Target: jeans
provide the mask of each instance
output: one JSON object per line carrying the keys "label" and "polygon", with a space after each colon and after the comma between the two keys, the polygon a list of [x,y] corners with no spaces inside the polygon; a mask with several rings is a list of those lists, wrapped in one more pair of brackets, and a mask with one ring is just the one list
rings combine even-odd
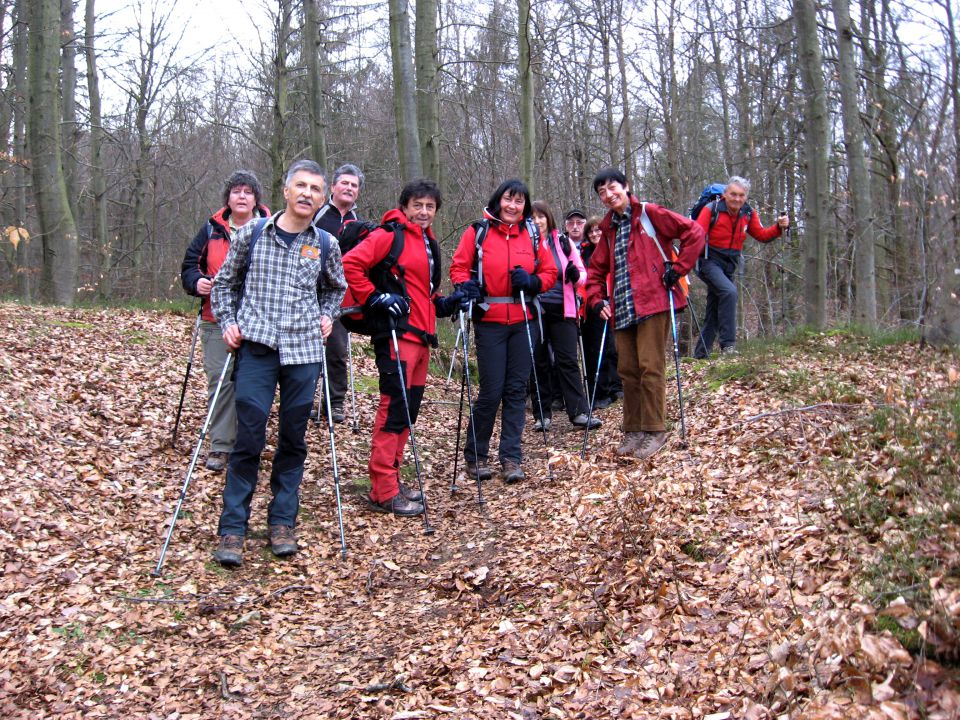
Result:
{"label": "jeans", "polygon": [[[234,384],[229,374],[224,378],[216,406],[214,407],[208,432],[211,452],[232,452],[236,435],[236,418],[234,388]],[[227,346],[223,339],[219,326],[215,322],[202,321],[200,331],[203,355],[204,370],[207,378],[208,396],[208,407],[213,398],[223,366],[229,356]]]}
{"label": "jeans", "polygon": [[[485,462],[489,456],[489,446],[497,411],[501,408],[501,433],[499,447],[500,462],[510,461],[518,464],[522,461],[521,438],[525,421],[525,401],[528,381],[531,370],[531,353],[526,328],[529,327],[533,344],[538,340],[537,322],[506,324],[479,321],[475,323],[475,343],[480,385],[471,423],[468,428],[464,456],[468,462]],[[474,445],[474,431],[477,439]]]}
{"label": "jeans", "polygon": [[218,535],[246,535],[253,493],[257,485],[261,455],[266,439],[266,427],[277,386],[280,392],[278,442],[273,462],[270,483],[273,497],[267,511],[269,525],[295,526],[299,504],[298,490],[302,479],[307,452],[305,433],[320,370],[320,363],[280,365],[278,351],[257,343],[244,342],[238,351],[235,381],[236,393],[237,437],[229,462],[223,496],[223,508],[219,523]]}
{"label": "jeans", "polygon": [[737,290],[734,279],[739,261],[740,251],[728,251],[710,248],[708,258],[701,258],[698,264],[697,275],[707,286],[706,313],[694,354],[695,358],[706,358],[709,354],[718,330],[721,349],[736,345],[737,313]]}

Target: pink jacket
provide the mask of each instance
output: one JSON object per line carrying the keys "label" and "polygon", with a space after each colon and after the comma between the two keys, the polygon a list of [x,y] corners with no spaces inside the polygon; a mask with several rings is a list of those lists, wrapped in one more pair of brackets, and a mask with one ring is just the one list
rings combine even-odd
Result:
{"label": "pink jacket", "polygon": [[[563,301],[563,317],[568,318],[577,318],[576,289],[585,287],[587,274],[577,246],[571,240],[570,245],[571,250],[569,259],[564,253],[559,238],[558,232],[555,228],[548,236],[544,237],[541,242],[545,249],[552,254],[551,245],[556,251],[556,256],[559,260],[557,279],[557,284],[562,285]],[[572,262],[579,272],[579,278],[576,285],[572,285],[564,280],[567,266]],[[541,302],[545,302],[545,298],[541,296]],[[556,284],[553,289],[557,289]]]}

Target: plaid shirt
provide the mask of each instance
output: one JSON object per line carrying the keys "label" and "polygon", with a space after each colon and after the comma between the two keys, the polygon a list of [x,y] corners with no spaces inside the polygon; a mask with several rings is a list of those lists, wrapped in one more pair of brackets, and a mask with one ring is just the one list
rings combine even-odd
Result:
{"label": "plaid shirt", "polygon": [[[256,221],[251,222],[237,231],[223,264],[215,279],[211,294],[211,303],[222,330],[237,323],[245,340],[261,343],[279,351],[281,365],[320,363],[322,350],[321,315],[337,320],[346,287],[339,247],[335,238],[311,225],[297,236],[288,247],[276,237],[275,224],[281,212],[268,220],[250,258],[248,249]],[[322,268],[321,240],[329,243],[326,266]]]}
{"label": "plaid shirt", "polygon": [[614,215],[613,220],[617,225],[616,237],[612,254],[614,272],[613,293],[615,324],[615,330],[625,329],[639,322],[634,302],[628,263],[628,251],[631,229],[631,208],[628,204],[624,214],[620,216]]}

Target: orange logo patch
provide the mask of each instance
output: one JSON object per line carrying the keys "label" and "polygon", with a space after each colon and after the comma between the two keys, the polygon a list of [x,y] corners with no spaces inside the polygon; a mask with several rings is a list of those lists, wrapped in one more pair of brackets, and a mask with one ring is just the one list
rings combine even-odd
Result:
{"label": "orange logo patch", "polygon": [[301,256],[309,259],[314,260],[319,259],[320,255],[319,249],[315,247],[307,245],[303,245],[301,249]]}

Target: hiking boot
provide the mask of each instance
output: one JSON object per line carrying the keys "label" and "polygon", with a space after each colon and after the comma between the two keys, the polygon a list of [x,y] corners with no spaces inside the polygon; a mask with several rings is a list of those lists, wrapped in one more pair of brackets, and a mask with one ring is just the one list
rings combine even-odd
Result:
{"label": "hiking boot", "polygon": [[547,417],[542,420],[538,419],[534,422],[533,429],[537,432],[541,432],[544,430],[549,430],[552,424],[552,419],[549,417]]}
{"label": "hiking boot", "polygon": [[734,356],[738,354],[738,352],[735,345],[730,345],[721,348],[720,354],[723,356]]}
{"label": "hiking boot", "polygon": [[634,456],[639,459],[647,459],[659,451],[666,443],[667,433],[662,432],[649,432],[645,434],[644,443],[634,450]]}
{"label": "hiking boot", "polygon": [[564,402],[562,398],[558,399],[554,399],[551,403],[550,408],[554,411],[562,411],[564,408]]}
{"label": "hiking boot", "polygon": [[399,485],[399,490],[401,495],[408,500],[415,503],[423,503],[423,494],[417,489],[408,486],[401,482]]}
{"label": "hiking boot", "polygon": [[507,460],[502,463],[502,470],[503,482],[507,484],[512,484],[524,479],[525,479],[525,475],[518,463]]}
{"label": "hiking boot", "polygon": [[636,432],[625,432],[623,441],[616,451],[617,456],[631,456],[645,443],[646,433],[642,431]]}
{"label": "hiking boot", "polygon": [[601,420],[594,417],[590,417],[585,413],[581,413],[571,419],[571,423],[578,428],[584,428],[589,427],[590,430],[599,428],[602,424]]}
{"label": "hiking boot", "polygon": [[614,403],[614,398],[610,396],[604,396],[595,400],[593,405],[594,409],[605,409]]}
{"label": "hiking boot", "polygon": [[345,414],[342,408],[333,407],[331,412],[332,416],[333,423],[341,424],[345,422]]}
{"label": "hiking boot", "polygon": [[223,471],[228,461],[229,453],[221,451],[211,451],[208,455],[205,462],[206,469],[217,472]]}
{"label": "hiking boot", "polygon": [[222,535],[217,548],[213,554],[213,558],[221,565],[225,567],[239,567],[242,563],[242,553],[244,545],[244,537],[237,535]]}
{"label": "hiking boot", "polygon": [[293,527],[280,525],[270,525],[269,530],[269,535],[271,547],[271,551],[278,557],[287,557],[296,553],[299,549],[296,534]]}
{"label": "hiking boot", "polygon": [[368,496],[368,501],[372,509],[377,512],[388,513],[403,517],[412,517],[422,514],[424,511],[423,505],[419,502],[412,501],[403,496],[403,492],[398,492],[395,496],[381,502],[375,502]]}
{"label": "hiking boot", "polygon": [[478,463],[467,461],[466,464],[466,474],[471,478],[477,478],[479,470],[479,478],[481,481],[488,480],[492,477],[492,472],[488,466],[482,461]]}

